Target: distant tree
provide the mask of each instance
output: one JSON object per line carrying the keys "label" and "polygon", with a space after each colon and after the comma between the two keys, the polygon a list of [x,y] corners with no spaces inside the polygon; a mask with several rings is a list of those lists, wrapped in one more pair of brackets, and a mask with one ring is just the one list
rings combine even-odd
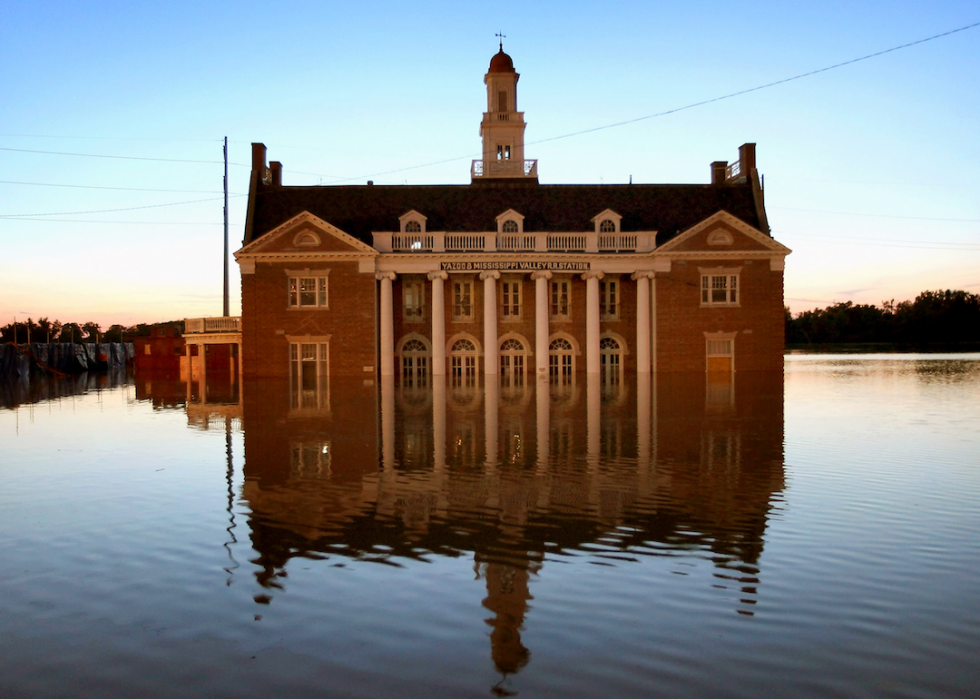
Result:
{"label": "distant tree", "polygon": [[86,342],[97,342],[101,329],[100,324],[90,321],[82,325],[81,328],[86,335]]}
{"label": "distant tree", "polygon": [[963,291],[924,291],[911,302],[882,301],[881,308],[870,305],[855,305],[851,302],[836,303],[826,308],[798,313],[795,317],[788,316],[786,322],[786,337],[789,344],[833,343],[901,342],[922,344],[933,343],[980,342],[980,296]]}
{"label": "distant tree", "polygon": [[77,323],[66,323],[62,326],[59,338],[59,342],[81,342],[82,338],[82,330]]}

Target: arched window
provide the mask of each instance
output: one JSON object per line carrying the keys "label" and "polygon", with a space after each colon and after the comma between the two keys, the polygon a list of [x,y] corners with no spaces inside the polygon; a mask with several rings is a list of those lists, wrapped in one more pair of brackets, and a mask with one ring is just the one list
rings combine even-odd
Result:
{"label": "arched window", "polygon": [[421,224],[417,221],[408,221],[405,225],[405,233],[422,233]]}
{"label": "arched window", "polygon": [[507,233],[515,233],[519,232],[519,228],[517,222],[513,220],[508,220],[502,223],[502,232]]}
{"label": "arched window", "polygon": [[600,369],[601,381],[608,386],[618,385],[621,381],[622,355],[622,349],[618,341],[611,337],[605,337],[600,340]]}
{"label": "arched window", "polygon": [[550,343],[549,350],[549,376],[551,384],[566,385],[572,382],[574,375],[574,354],[572,344],[565,338],[557,338]]}
{"label": "arched window", "polygon": [[502,342],[499,352],[500,361],[501,387],[524,386],[525,360],[526,351],[522,342],[515,338],[508,338]]}
{"label": "arched window", "polygon": [[477,348],[471,340],[462,337],[453,344],[450,352],[451,356],[451,382],[454,387],[469,386],[475,386],[477,374]]}
{"label": "arched window", "polygon": [[601,222],[599,229],[600,233],[616,233],[616,226],[614,221],[610,219],[606,219]]}
{"label": "arched window", "polygon": [[428,384],[428,361],[429,353],[427,348],[421,340],[414,338],[404,343],[401,350],[402,382],[403,387],[422,387]]}

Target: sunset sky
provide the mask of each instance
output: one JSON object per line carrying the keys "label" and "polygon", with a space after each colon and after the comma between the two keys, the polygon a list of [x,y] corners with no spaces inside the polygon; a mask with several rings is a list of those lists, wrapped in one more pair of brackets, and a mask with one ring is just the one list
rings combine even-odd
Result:
{"label": "sunset sky", "polygon": [[[471,159],[480,155],[478,127],[485,104],[484,75],[501,31],[520,76],[518,107],[526,113],[526,158],[537,158],[540,182],[546,183],[709,183],[712,160],[736,160],[738,145],[755,141],[773,236],[793,250],[786,267],[786,302],[795,312],[847,300],[863,303],[910,299],[923,289],[980,289],[980,26],[745,94],[682,109],[980,23],[980,8],[975,1],[756,3],[577,2],[483,3],[188,2],[152,3],[13,0],[5,3],[0,32],[5,58],[0,71],[0,325],[29,317],[128,324],[222,314],[222,137],[229,137],[231,250],[241,245],[248,183],[249,143],[262,141],[284,168],[284,184],[467,184]],[[239,313],[237,268],[232,261],[232,314]]]}

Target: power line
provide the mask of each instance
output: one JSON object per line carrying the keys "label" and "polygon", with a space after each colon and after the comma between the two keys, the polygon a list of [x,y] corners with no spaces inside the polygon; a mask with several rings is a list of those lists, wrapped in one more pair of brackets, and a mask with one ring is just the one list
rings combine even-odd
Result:
{"label": "power line", "polygon": [[[614,128],[668,115],[744,95],[829,71],[948,36],[980,26],[980,22],[971,24],[918,40],[800,74],[761,85],[664,111],[631,119],[525,143],[525,146],[539,144],[573,137],[608,129]],[[472,154],[432,162],[420,165],[375,173],[354,178],[346,178],[350,181],[411,170],[472,158]]]}
{"label": "power line", "polygon": [[[1,219],[13,219],[33,217],[70,215],[78,215],[127,211],[174,206],[216,201],[222,198],[208,198],[198,200],[132,207],[113,209],[47,213],[13,214],[8,214],[0,215]],[[244,195],[235,195],[238,196],[246,196]]]}
{"label": "power line", "polygon": [[37,186],[69,188],[95,189],[102,190],[127,191],[146,192],[181,193],[197,193],[222,194],[222,190],[194,190],[172,189],[136,188],[87,185],[81,185],[31,182],[13,181],[0,181],[0,184]]}
{"label": "power line", "polygon": [[[129,221],[107,220],[71,219],[54,219],[44,218],[22,217],[21,216],[4,219],[10,221],[25,221],[55,223],[59,224],[66,223],[101,224],[147,225],[186,226],[223,226],[223,221],[209,222],[187,222],[181,221],[177,222],[159,221]],[[243,226],[243,223],[232,223],[231,226]]]}
{"label": "power line", "polygon": [[[16,152],[38,154],[45,154],[78,157],[133,160],[142,161],[185,163],[204,164],[223,164],[223,161],[216,161],[143,157],[80,153],[25,149],[0,147],[0,151]],[[248,165],[237,163],[229,163],[237,166],[250,167]]]}
{"label": "power line", "polygon": [[885,218],[931,221],[956,222],[980,222],[980,219],[958,218],[924,217],[866,213],[821,210],[787,207],[767,207],[773,209],[817,213],[823,213],[839,215]]}
{"label": "power line", "polygon": [[849,236],[837,236],[822,234],[814,234],[780,231],[776,237],[784,239],[788,237],[799,236],[832,240],[840,244],[847,244],[874,247],[886,247],[910,249],[924,249],[969,252],[980,252],[980,243],[961,243],[949,241],[917,241],[903,240],[888,242],[875,239]]}

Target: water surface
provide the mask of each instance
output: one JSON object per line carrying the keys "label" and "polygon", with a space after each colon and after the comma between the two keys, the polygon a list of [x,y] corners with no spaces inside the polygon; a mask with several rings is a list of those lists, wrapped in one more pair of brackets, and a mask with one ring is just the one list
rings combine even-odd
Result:
{"label": "water surface", "polygon": [[202,697],[365,696],[757,697],[761,695],[973,697],[980,678],[975,656],[980,637],[980,355],[787,356],[785,374],[740,374],[732,381],[670,375],[615,385],[414,387],[341,382],[290,389],[289,384],[195,385],[145,377],[7,391],[0,415],[0,690],[4,697],[198,696]]}

